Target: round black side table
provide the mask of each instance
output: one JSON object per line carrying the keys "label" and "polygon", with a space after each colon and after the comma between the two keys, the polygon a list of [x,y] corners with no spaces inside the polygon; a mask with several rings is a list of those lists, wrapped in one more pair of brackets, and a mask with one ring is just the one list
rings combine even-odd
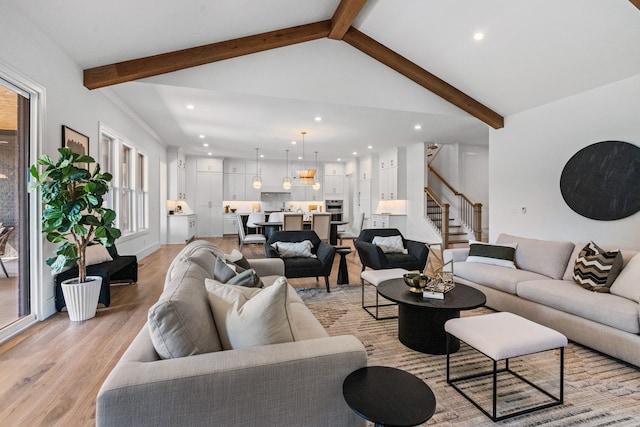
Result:
{"label": "round black side table", "polygon": [[352,373],[343,381],[343,394],[346,402],[358,415],[367,420],[375,423],[375,426],[416,426],[428,420],[433,416],[436,406],[435,396],[429,386],[415,376],[405,371],[390,367],[378,366],[360,368]]}
{"label": "round black side table", "polygon": [[348,268],[347,266],[346,255],[352,253],[351,247],[346,246],[344,247],[336,247],[336,252],[340,257],[338,273],[337,278],[337,284],[342,285],[349,284]]}

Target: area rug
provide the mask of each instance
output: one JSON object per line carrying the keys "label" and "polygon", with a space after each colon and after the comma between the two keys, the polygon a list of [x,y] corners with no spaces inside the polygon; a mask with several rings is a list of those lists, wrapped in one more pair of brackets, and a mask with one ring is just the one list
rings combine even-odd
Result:
{"label": "area rug", "polygon": [[[495,424],[446,383],[446,356],[428,355],[407,348],[397,339],[397,319],[376,321],[360,307],[361,291],[360,285],[333,286],[329,294],[323,289],[299,289],[299,294],[330,335],[350,334],[359,338],[367,352],[369,365],[392,366],[412,373],[427,383],[436,394],[437,406],[434,416],[423,425],[454,426],[482,426]],[[565,350],[565,393],[563,405],[538,411],[499,422],[494,425],[507,426],[640,426],[640,370],[634,367],[575,343],[570,343]],[[510,367],[554,394],[558,395],[559,352],[553,351],[510,360]],[[524,384],[500,377],[498,409],[508,413],[531,404],[542,403],[544,396]],[[492,362],[463,343],[459,351],[452,358],[452,375],[456,376],[490,369]],[[464,384],[465,389],[476,397],[483,407],[490,410],[491,385],[489,381]],[[489,309],[482,308],[461,313],[470,316],[491,313]],[[370,298],[373,303],[373,290],[368,288]],[[398,310],[394,306],[385,310]]]}

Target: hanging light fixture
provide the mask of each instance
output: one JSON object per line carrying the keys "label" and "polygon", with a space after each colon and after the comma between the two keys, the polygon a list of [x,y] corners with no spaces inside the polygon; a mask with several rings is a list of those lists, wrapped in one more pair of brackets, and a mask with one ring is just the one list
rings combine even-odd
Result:
{"label": "hanging light fixture", "polygon": [[287,190],[291,189],[292,183],[291,185],[291,180],[288,175],[289,175],[289,169],[288,156],[289,150],[285,150],[286,152],[286,175],[283,179],[282,185],[283,189]]}
{"label": "hanging light fixture", "polygon": [[[313,190],[319,190],[321,186],[319,181],[317,179],[317,175],[314,179],[314,182],[312,186]],[[318,152],[316,150],[315,153],[315,167],[317,172],[318,167],[317,156]]]}
{"label": "hanging light fixture", "polygon": [[301,132],[303,141],[302,146],[303,153],[302,157],[303,163],[303,169],[297,171],[299,179],[299,185],[309,185],[311,186],[315,184],[314,175],[315,177],[316,170],[312,169],[307,169],[305,161],[305,139],[306,131]]}
{"label": "hanging light fixture", "polygon": [[256,148],[256,174],[253,179],[253,184],[252,184],[254,189],[260,189],[262,186],[262,182],[259,173],[259,148]]}

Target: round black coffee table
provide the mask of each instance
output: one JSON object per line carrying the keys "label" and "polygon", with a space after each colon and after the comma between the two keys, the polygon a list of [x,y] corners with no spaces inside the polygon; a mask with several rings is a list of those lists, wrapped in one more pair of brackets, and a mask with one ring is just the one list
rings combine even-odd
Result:
{"label": "round black coffee table", "polygon": [[346,403],[359,415],[369,421],[374,422],[376,426],[416,426],[430,419],[435,412],[436,404],[436,399],[430,387],[417,377],[405,371],[390,367],[374,366],[359,369],[350,374],[343,382],[343,393]]}
{"label": "round black coffee table", "polygon": [[[446,333],[443,326],[447,320],[460,317],[460,310],[467,310],[483,306],[486,302],[486,296],[480,291],[467,285],[456,284],[455,288],[445,294],[444,299],[433,299],[425,298],[420,294],[412,293],[402,279],[393,279],[380,284],[377,288],[379,294],[390,300],[398,303],[398,332],[399,340],[406,346],[417,351],[432,354],[446,354]],[[459,349],[460,344],[458,339],[451,337],[450,342],[450,352],[453,353]]]}

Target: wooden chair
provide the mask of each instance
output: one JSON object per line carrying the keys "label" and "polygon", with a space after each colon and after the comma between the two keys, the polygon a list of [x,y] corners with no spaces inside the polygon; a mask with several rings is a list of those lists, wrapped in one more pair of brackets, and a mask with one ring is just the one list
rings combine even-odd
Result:
{"label": "wooden chair", "polygon": [[246,235],[244,229],[240,215],[236,214],[237,216],[238,233],[240,242],[240,246],[239,250],[242,251],[243,244],[261,244],[264,246],[266,242],[266,237],[262,234],[254,234]]}
{"label": "wooden chair", "polygon": [[2,268],[7,278],[9,277],[9,276],[1,257],[4,256],[7,242],[10,235],[13,231],[15,227],[7,227],[5,229],[0,236],[0,265]]}
{"label": "wooden chair", "polygon": [[283,217],[283,231],[298,231],[303,230],[303,214],[294,213],[296,214],[285,214]]}
{"label": "wooden chair", "polygon": [[312,223],[311,227],[316,233],[322,242],[329,243],[330,239],[331,223],[331,213],[314,213],[312,216]]}

